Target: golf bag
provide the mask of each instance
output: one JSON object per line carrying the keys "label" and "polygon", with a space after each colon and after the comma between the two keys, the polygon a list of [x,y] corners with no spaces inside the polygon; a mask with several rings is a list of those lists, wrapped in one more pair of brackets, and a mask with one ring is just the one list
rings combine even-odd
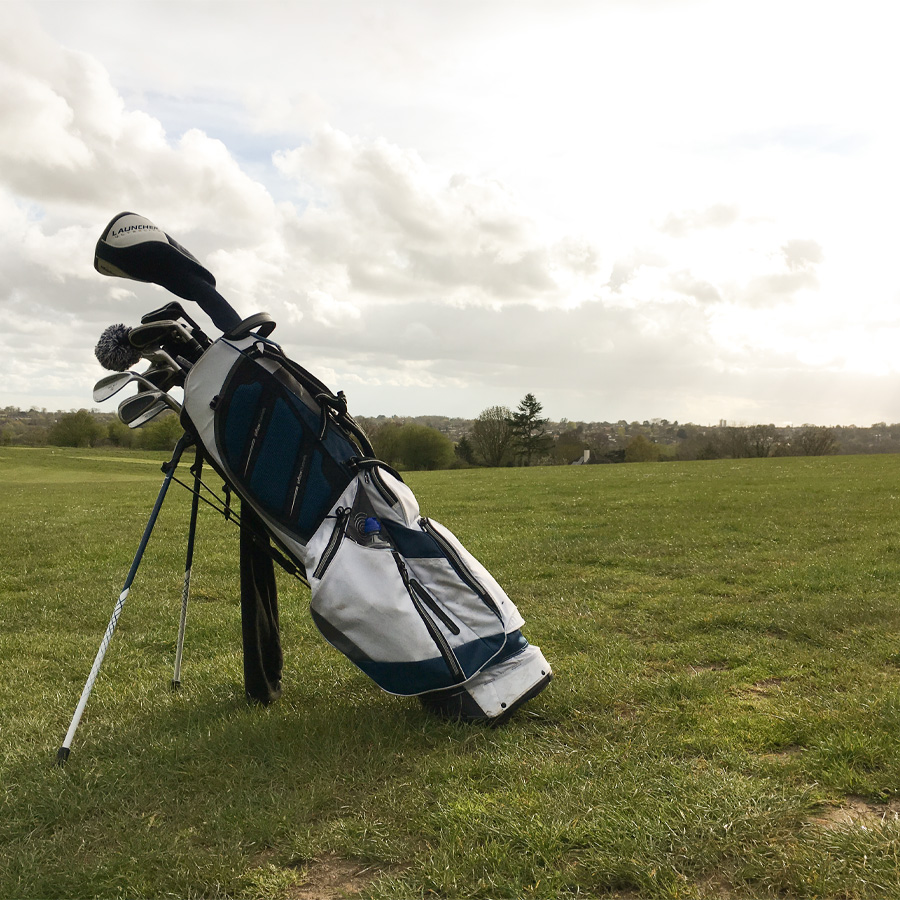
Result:
{"label": "golf bag", "polygon": [[[311,615],[323,637],[391,695],[419,696],[426,707],[449,717],[499,723],[548,684],[552,671],[540,651],[522,636],[523,618],[499,584],[446,527],[422,515],[415,497],[399,474],[378,459],[362,430],[348,413],[346,400],[288,357],[270,337],[276,323],[264,312],[242,321],[215,290],[213,277],[183,248],[141,216],[123,213],[111,222],[97,246],[96,266],[101,272],[160,283],[184,298],[196,300],[226,334],[211,342],[187,315],[177,316],[176,329],[154,331],[153,347],[184,369],[181,421],[206,459],[242,501],[242,562],[251,557],[253,531],[261,531],[291,560],[301,566],[311,590]],[[267,651],[257,642],[259,690],[277,695],[281,664],[274,579],[258,559],[242,566],[242,594],[256,592]],[[245,664],[248,651],[248,624],[245,617]],[[161,317],[150,313],[145,330]]]}

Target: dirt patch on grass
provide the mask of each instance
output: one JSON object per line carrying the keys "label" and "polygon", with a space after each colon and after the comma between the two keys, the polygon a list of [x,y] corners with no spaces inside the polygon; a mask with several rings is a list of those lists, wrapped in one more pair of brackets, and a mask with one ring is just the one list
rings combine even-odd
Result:
{"label": "dirt patch on grass", "polygon": [[377,867],[359,861],[343,859],[335,854],[328,854],[306,863],[295,863],[296,867],[306,869],[305,878],[290,890],[288,896],[294,900],[342,900],[356,896],[379,875],[380,871]]}
{"label": "dirt patch on grass", "polygon": [[781,749],[762,754],[760,757],[763,761],[781,763],[786,763],[801,755],[804,751],[804,747],[797,745],[791,745]]}
{"label": "dirt patch on grass", "polygon": [[892,800],[884,804],[872,803],[860,797],[849,795],[841,805],[825,807],[807,820],[807,824],[829,830],[852,828],[869,829],[900,822],[900,800]]}

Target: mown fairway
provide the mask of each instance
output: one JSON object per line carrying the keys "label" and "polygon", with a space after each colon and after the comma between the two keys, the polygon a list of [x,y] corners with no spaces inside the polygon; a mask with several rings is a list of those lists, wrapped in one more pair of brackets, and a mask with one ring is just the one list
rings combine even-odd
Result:
{"label": "mown fairway", "polygon": [[557,673],[552,686],[502,730],[460,726],[429,720],[416,703],[383,695],[318,636],[308,616],[306,589],[285,577],[280,580],[286,671],[284,699],[267,709],[249,708],[242,697],[236,530],[208,509],[202,510],[181,693],[169,692],[180,601],[189,494],[174,484],[64,769],[53,763],[162,479],[154,454],[0,448],[0,462],[0,897],[335,897],[356,892],[368,897],[900,897],[900,456],[878,456],[417,473],[407,476],[425,512],[450,526],[507,588],[528,621],[525,634],[543,649]]}

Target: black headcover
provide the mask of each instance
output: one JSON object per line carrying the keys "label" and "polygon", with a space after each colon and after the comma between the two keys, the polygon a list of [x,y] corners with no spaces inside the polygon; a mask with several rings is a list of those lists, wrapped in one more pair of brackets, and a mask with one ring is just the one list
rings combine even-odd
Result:
{"label": "black headcover", "polygon": [[185,248],[143,216],[124,211],[116,216],[105,229],[96,246],[94,264],[96,270],[102,274],[158,284],[181,298],[197,302],[219,329],[228,332],[241,322],[240,316],[215,289],[215,277]]}

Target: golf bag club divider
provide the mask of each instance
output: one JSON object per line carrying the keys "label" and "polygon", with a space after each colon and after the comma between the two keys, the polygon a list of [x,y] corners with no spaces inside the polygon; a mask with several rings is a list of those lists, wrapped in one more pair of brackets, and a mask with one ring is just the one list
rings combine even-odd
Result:
{"label": "golf bag club divider", "polygon": [[178,441],[171,458],[162,468],[165,474],[161,487],[140,541],[122,590],[115,605],[114,610],[103,637],[92,667],[82,692],[65,738],[57,753],[57,765],[64,766],[70,754],[72,742],[118,622],[120,616],[165,498],[176,468],[184,451],[193,441],[193,437],[185,433]]}

